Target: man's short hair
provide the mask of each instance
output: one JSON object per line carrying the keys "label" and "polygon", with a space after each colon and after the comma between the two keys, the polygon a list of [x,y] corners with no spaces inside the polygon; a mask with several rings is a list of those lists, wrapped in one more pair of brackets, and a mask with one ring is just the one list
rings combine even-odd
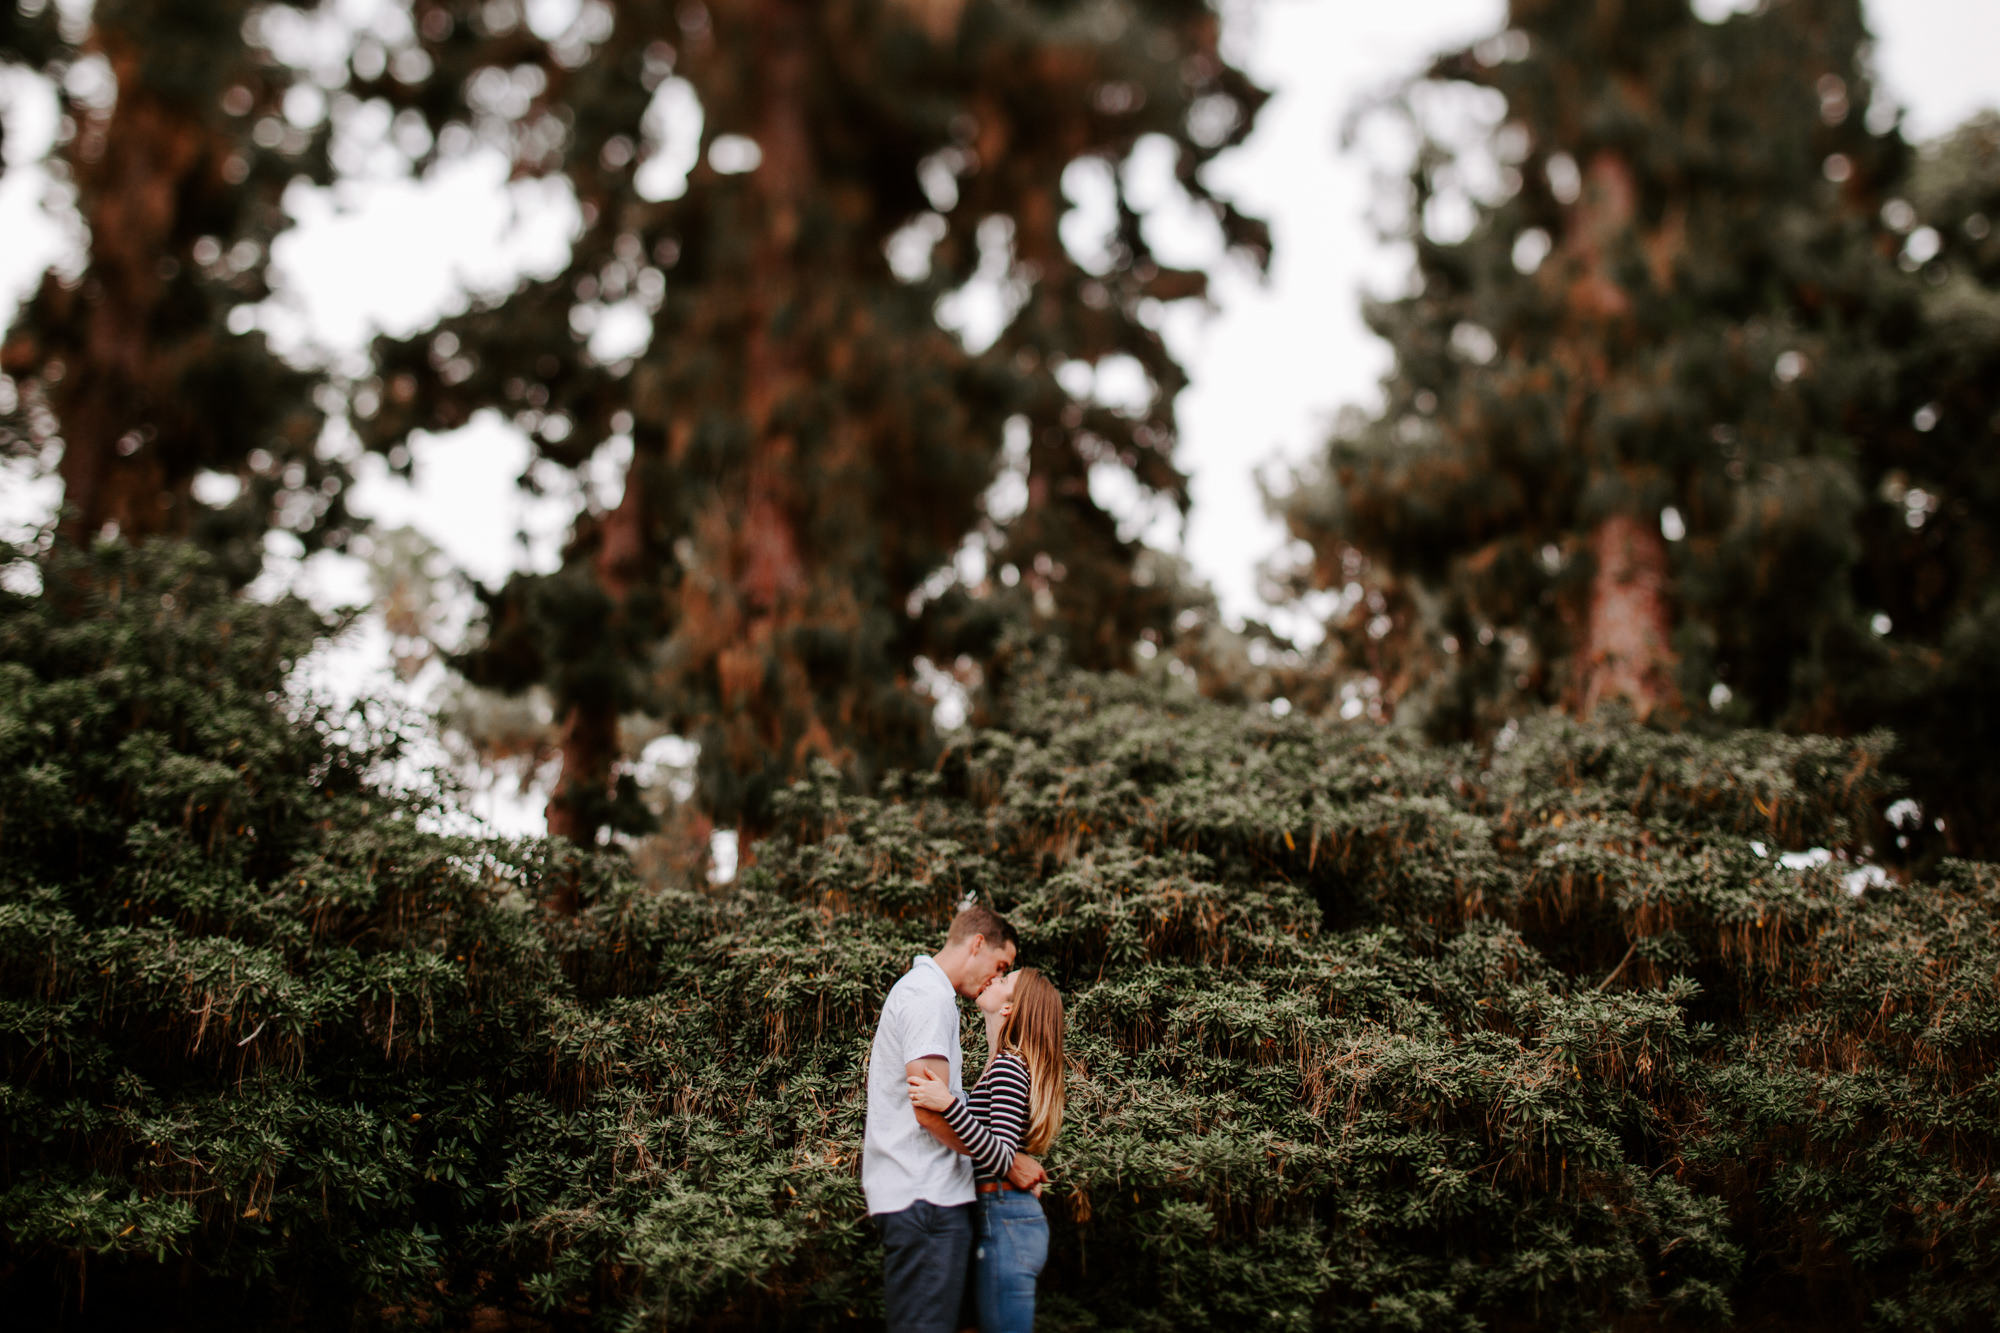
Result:
{"label": "man's short hair", "polygon": [[996,948],[1006,945],[1018,946],[1019,942],[1014,928],[999,914],[986,907],[976,905],[963,908],[953,919],[948,930],[947,945],[955,945],[970,939],[974,935],[983,936],[987,945]]}

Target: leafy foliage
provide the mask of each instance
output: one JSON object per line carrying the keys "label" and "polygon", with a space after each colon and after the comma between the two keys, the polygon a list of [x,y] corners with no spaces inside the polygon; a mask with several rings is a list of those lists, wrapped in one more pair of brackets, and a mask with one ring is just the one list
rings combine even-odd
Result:
{"label": "leafy foliage", "polygon": [[[1547,719],[1490,757],[1371,727],[1327,728],[1082,674],[1023,680],[1008,730],[978,732],[937,766],[860,795],[827,765],[777,799],[777,826],[733,886],[640,883],[620,855],[450,835],[437,797],[398,787],[396,729],[331,715],[284,692],[287,666],[332,628],[300,605],[235,601],[203,557],[109,547],[48,565],[42,597],[0,596],[0,1163],[7,1298],[22,1310],[181,1326],[518,1319],[556,1326],[849,1327],[879,1310],[879,1253],[860,1217],[861,1070],[880,997],[968,893],[1008,911],[1072,1008],[1071,1117],[1053,1153],[1048,1327],[1593,1328],[1633,1319],[1669,1326],[1978,1328],[1997,1300],[1993,1051],[2000,1036],[2000,875],[1948,861],[1925,883],[1842,879],[1884,798],[1883,743],[1745,733],[1720,741]],[[581,884],[576,916],[551,914],[539,886],[558,875]]]}

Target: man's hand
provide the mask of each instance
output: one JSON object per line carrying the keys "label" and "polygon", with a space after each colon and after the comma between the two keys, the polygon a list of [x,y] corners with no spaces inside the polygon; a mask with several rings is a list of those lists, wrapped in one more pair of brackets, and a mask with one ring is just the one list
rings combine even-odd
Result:
{"label": "man's hand", "polygon": [[1046,1171],[1037,1159],[1023,1152],[1016,1152],[1008,1174],[1008,1182],[1017,1190],[1035,1192],[1038,1196],[1048,1177]]}

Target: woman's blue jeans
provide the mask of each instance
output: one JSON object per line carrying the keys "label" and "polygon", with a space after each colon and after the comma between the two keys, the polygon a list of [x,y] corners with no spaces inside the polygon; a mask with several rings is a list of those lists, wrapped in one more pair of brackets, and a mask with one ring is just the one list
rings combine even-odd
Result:
{"label": "woman's blue jeans", "polygon": [[1039,1200],[1029,1193],[1005,1190],[978,1195],[975,1217],[973,1283],[980,1333],[1032,1333],[1037,1279],[1046,1262],[1049,1232]]}

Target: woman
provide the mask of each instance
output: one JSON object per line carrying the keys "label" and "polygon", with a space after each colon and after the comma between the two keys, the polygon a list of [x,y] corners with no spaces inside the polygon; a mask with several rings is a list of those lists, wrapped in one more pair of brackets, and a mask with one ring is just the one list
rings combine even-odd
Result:
{"label": "woman", "polygon": [[1005,1180],[1015,1150],[1043,1155],[1059,1130],[1065,1105],[1064,1012],[1060,991],[1034,968],[997,977],[976,1000],[988,1027],[988,1060],[975,1086],[963,1101],[952,1095],[946,1082],[927,1072],[909,1080],[913,1103],[941,1114],[964,1143],[974,1161],[977,1192],[972,1290],[981,1333],[1028,1333],[1033,1329],[1036,1281],[1048,1254],[1048,1227],[1036,1195],[1017,1191]]}

